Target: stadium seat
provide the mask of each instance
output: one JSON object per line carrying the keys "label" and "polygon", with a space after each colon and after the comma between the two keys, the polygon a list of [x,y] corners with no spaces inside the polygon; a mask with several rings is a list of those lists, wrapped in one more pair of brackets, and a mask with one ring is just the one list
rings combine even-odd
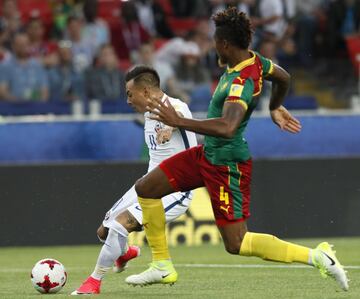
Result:
{"label": "stadium seat", "polygon": [[120,15],[121,11],[121,1],[119,0],[100,0],[98,3],[98,16],[108,22],[110,27],[113,23],[115,23],[119,22]]}
{"label": "stadium seat", "polygon": [[164,11],[164,12],[167,16],[171,16],[173,15],[173,11],[172,6],[169,0],[156,0],[157,3],[160,4]]}
{"label": "stadium seat", "polygon": [[29,19],[34,18],[40,18],[44,23],[48,25],[52,24],[52,9],[51,9],[49,1],[37,0],[18,0],[17,3],[19,11],[20,11],[22,20],[26,23]]}
{"label": "stadium seat", "polygon": [[314,110],[318,108],[318,104],[316,98],[312,96],[302,96],[290,95],[292,96],[288,96],[285,100],[284,105],[287,109],[294,110]]}
{"label": "stadium seat", "polygon": [[356,72],[357,76],[360,76],[360,35],[354,35],[352,36],[348,36],[346,39],[347,47],[351,61],[355,69],[355,74]]}
{"label": "stadium seat", "polygon": [[189,31],[195,28],[198,23],[198,22],[196,19],[192,18],[183,18],[169,17],[168,20],[168,22],[171,28],[175,34],[179,36],[183,36]]}

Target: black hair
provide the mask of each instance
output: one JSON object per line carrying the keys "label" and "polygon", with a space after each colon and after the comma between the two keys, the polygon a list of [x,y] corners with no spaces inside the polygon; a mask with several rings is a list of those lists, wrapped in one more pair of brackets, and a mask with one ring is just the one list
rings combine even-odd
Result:
{"label": "black hair", "polygon": [[137,65],[134,67],[126,72],[125,79],[126,83],[134,79],[134,83],[137,84],[141,84],[148,85],[154,87],[160,87],[160,79],[158,74],[156,70],[153,68],[149,66],[145,65]]}
{"label": "black hair", "polygon": [[253,32],[251,27],[251,23],[249,19],[245,13],[238,11],[236,7],[231,7],[227,9],[219,12],[212,16],[212,20],[215,22],[216,30],[216,35],[218,38],[226,40],[233,45],[238,47],[242,49],[246,49],[249,47],[252,37]]}

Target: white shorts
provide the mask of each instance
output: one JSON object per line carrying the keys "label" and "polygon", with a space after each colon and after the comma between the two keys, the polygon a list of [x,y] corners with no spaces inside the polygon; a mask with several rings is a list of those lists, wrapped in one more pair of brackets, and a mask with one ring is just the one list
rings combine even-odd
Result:
{"label": "white shorts", "polygon": [[[128,210],[141,225],[142,223],[142,211],[140,206],[138,200],[137,194],[133,185],[132,188],[127,191],[113,206],[106,214],[103,223],[103,227],[111,228],[117,231],[117,221],[115,220],[118,215],[126,210]],[[172,221],[180,216],[186,212],[193,196],[192,190],[187,192],[176,192],[168,195],[162,198],[162,202],[165,210],[165,217],[167,223]]]}

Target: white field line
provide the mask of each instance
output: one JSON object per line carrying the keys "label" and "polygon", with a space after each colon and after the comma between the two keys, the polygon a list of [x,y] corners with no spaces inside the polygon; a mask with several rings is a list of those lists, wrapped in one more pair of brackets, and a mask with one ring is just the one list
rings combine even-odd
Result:
{"label": "white field line", "polygon": [[[229,268],[252,269],[259,268],[264,269],[311,269],[313,268],[305,265],[277,265],[255,264],[175,264],[175,267],[180,268]],[[26,273],[26,272],[30,273],[31,269],[27,268],[0,268],[0,273],[19,273],[21,272]],[[65,269],[69,272],[76,271],[82,271],[91,270],[91,267],[70,267]],[[348,265],[343,268],[350,269],[360,269],[360,265]],[[133,265],[129,267],[136,268],[146,268],[142,265]]]}

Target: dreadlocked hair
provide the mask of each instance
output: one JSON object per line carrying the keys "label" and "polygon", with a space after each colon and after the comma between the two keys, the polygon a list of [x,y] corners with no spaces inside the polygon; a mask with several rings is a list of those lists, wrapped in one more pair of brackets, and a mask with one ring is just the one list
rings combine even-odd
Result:
{"label": "dreadlocked hair", "polygon": [[226,40],[230,43],[242,49],[246,49],[249,47],[252,37],[253,32],[251,27],[251,23],[249,19],[245,13],[238,11],[236,7],[230,7],[213,15],[211,19],[215,22],[216,30],[216,34],[218,38]]}

